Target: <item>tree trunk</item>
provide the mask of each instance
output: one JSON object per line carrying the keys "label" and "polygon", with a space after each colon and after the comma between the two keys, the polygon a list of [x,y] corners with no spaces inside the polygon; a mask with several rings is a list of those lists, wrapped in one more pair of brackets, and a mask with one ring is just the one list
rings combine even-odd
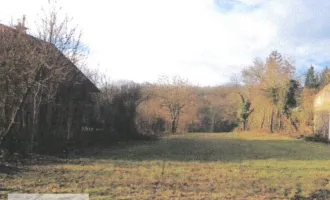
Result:
{"label": "tree trunk", "polygon": [[31,87],[29,87],[25,92],[21,99],[20,98],[19,104],[14,110],[9,122],[6,129],[0,132],[0,147],[2,143],[4,138],[12,129],[18,114],[21,110],[28,95],[30,93]]}
{"label": "tree trunk", "polygon": [[176,133],[177,130],[176,125],[176,120],[174,120],[176,119],[172,120],[172,125],[171,130],[172,128],[171,132],[173,133]]}
{"label": "tree trunk", "polygon": [[71,139],[72,135],[72,102],[73,101],[69,100],[69,105],[67,119],[67,140]]}
{"label": "tree trunk", "polygon": [[214,131],[214,126],[215,118],[215,114],[212,110],[212,114],[211,123],[210,132],[213,133]]}
{"label": "tree trunk", "polygon": [[33,100],[32,113],[32,123],[31,136],[30,147],[30,151],[33,152],[34,144],[35,137],[38,130],[37,131],[38,124],[38,120],[40,108],[41,96],[39,92],[40,90],[40,84],[38,84],[37,90],[35,94]]}
{"label": "tree trunk", "polygon": [[52,115],[53,117],[52,108],[53,110],[52,106],[53,102],[48,102],[47,105],[46,114],[46,118],[47,124],[45,129],[41,131],[45,131],[48,132],[52,126]]}
{"label": "tree trunk", "polygon": [[[4,129],[6,130],[0,131],[0,147],[2,143],[4,138],[12,129],[16,119],[18,115],[21,111],[25,103],[26,99],[28,96],[28,94],[30,94],[33,84],[30,83],[19,101],[18,106],[14,109],[13,110],[15,111],[13,111],[11,116],[6,123],[7,123],[6,126],[8,128]],[[36,72],[34,79],[34,81],[36,81],[42,68],[43,67],[39,67]],[[7,116],[7,113],[6,114]]]}
{"label": "tree trunk", "polygon": [[278,124],[278,131],[279,133],[282,129],[282,123],[281,118],[281,114],[279,110],[277,110]]}
{"label": "tree trunk", "polygon": [[260,128],[261,131],[264,127],[265,115],[265,110],[263,110],[263,116]]}
{"label": "tree trunk", "polygon": [[270,132],[273,133],[273,119],[274,115],[273,117],[274,113],[274,111],[272,108],[270,119]]}

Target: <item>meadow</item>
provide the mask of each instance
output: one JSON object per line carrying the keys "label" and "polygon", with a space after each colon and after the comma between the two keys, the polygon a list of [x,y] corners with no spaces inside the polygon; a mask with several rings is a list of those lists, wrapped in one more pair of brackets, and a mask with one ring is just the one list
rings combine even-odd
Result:
{"label": "meadow", "polygon": [[217,134],[203,133],[193,133],[182,135],[168,136],[155,141],[141,141],[121,143],[111,147],[93,148],[86,150],[81,155],[73,157],[68,160],[57,159],[52,161],[43,161],[22,167],[14,167],[10,169],[0,168],[0,199],[6,199],[7,193],[89,193],[91,199],[247,199],[325,199],[330,193],[330,146],[322,143],[308,142],[274,134],[248,133],[221,133]]}

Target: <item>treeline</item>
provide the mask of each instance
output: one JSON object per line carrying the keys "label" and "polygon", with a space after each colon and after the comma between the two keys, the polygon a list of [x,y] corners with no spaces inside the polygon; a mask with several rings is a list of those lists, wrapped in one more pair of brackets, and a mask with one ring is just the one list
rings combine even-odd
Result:
{"label": "treeline", "polygon": [[241,102],[240,115],[241,129],[246,130],[257,130],[271,132],[284,132],[296,135],[304,135],[313,133],[314,118],[313,103],[316,93],[329,83],[329,69],[325,68],[319,75],[315,70],[313,66],[309,68],[304,79],[304,83],[301,82],[301,78],[296,78],[295,67],[292,61],[288,58],[283,57],[279,52],[274,51],[264,60],[256,59],[253,64],[242,71],[241,78],[243,84],[241,87],[242,91],[241,94],[242,98]]}
{"label": "treeline", "polygon": [[301,83],[301,77],[298,79],[295,72],[295,66],[291,60],[283,57],[280,53],[274,51],[264,60],[256,59],[252,65],[242,70],[241,76],[236,78],[236,82],[220,86],[208,87],[198,87],[179,77],[164,77],[154,84],[135,84],[139,86],[140,96],[143,100],[136,107],[136,114],[132,115],[136,117],[135,122],[134,132],[138,134],[155,135],[165,133],[208,132],[227,132],[235,130],[249,130],[267,132],[278,132],[289,133],[293,135],[301,135],[312,134],[314,121],[313,103],[315,94],[329,82],[329,70],[326,68],[319,74],[315,72],[313,67],[310,68],[304,77],[305,83]]}
{"label": "treeline", "polygon": [[[166,125],[163,130],[174,133],[177,128],[173,126],[176,123],[170,123],[172,119],[176,118],[178,122],[176,126],[179,127],[179,132],[221,132],[237,130],[242,131],[246,130],[267,132],[271,133],[275,132],[289,134],[293,136],[309,135],[315,134],[313,128],[315,124],[313,103],[316,94],[326,85],[330,83],[330,70],[326,67],[319,73],[311,66],[303,77],[297,76],[295,64],[291,59],[283,56],[278,51],[273,51],[265,60],[259,59],[255,59],[251,66],[244,68],[239,77],[236,77],[235,82],[225,85],[213,87],[195,87],[186,82],[183,86],[190,91],[190,99],[187,98],[182,87],[174,89],[175,82],[167,81],[167,88],[173,87],[172,89],[178,93],[176,95],[166,90],[167,100],[176,96],[186,100],[182,109],[178,113],[179,117],[170,118],[174,116],[162,101],[161,96],[154,96],[142,104],[140,110],[141,113],[151,119],[161,119]],[[162,89],[161,85],[154,84],[154,91],[159,94]],[[173,106],[174,98],[170,101]],[[179,108],[181,104],[177,104]]]}
{"label": "treeline", "polygon": [[157,136],[165,133],[174,134],[180,134],[188,132],[220,132],[231,131],[238,125],[237,118],[238,107],[239,103],[237,94],[240,88],[236,86],[232,85],[213,87],[198,87],[191,84],[185,79],[178,77],[161,77],[158,82],[153,84],[149,83],[139,84],[132,82],[123,82],[111,83],[101,84],[100,100],[97,107],[102,117],[99,123],[110,136],[114,134],[123,137],[132,138],[144,135],[152,135]]}

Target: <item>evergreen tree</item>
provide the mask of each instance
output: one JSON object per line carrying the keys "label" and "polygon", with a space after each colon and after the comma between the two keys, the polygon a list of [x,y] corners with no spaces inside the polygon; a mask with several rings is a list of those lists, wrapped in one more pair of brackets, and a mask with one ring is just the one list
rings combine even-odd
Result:
{"label": "evergreen tree", "polygon": [[[283,119],[282,115],[286,102],[286,94],[287,84],[289,83],[293,76],[295,68],[291,61],[285,58],[277,51],[273,51],[266,60],[265,70],[263,82],[264,87],[263,91],[265,91],[265,97],[270,101],[271,105],[271,111],[269,114],[269,128],[270,132],[274,132],[274,130],[280,131],[283,127]],[[261,120],[264,122],[265,120]]]}
{"label": "evergreen tree", "polygon": [[245,131],[247,128],[247,124],[248,118],[250,115],[254,110],[255,109],[251,109],[251,104],[250,100],[246,99],[245,99],[243,95],[239,93],[239,94],[241,98],[241,105],[239,115],[239,121],[242,122],[242,127],[243,125],[242,129]]}
{"label": "evergreen tree", "polygon": [[305,87],[308,88],[317,88],[319,85],[319,81],[316,73],[313,66],[311,66],[308,71],[306,75],[305,83]]}
{"label": "evergreen tree", "polygon": [[290,114],[290,109],[291,109],[297,106],[297,93],[299,85],[297,81],[292,79],[292,80],[289,81],[286,86],[286,90],[284,99],[283,110],[282,112],[287,115],[288,118]]}
{"label": "evergreen tree", "polygon": [[325,85],[326,85],[330,83],[330,70],[327,66],[326,68],[324,68],[320,75],[320,82],[319,84],[322,89]]}
{"label": "evergreen tree", "polygon": [[282,111],[283,113],[287,118],[290,122],[293,127],[294,127],[296,131],[298,131],[298,127],[295,121],[292,117],[292,109],[297,106],[297,94],[299,86],[299,84],[295,79],[294,81],[293,79],[289,81],[286,86],[286,91],[285,93]]}

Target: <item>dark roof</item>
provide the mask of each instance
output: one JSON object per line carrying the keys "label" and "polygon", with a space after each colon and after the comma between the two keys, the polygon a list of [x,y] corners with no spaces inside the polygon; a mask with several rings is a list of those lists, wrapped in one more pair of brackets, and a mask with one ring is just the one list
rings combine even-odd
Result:
{"label": "dark roof", "polygon": [[[93,82],[75,65],[59,50],[52,44],[35,37],[25,33],[23,33],[27,38],[37,45],[48,45],[52,48],[57,51],[63,59],[67,66],[72,68],[75,74],[72,77],[71,81],[73,81],[85,84],[90,92],[101,92]],[[18,32],[17,30],[11,27],[4,25],[0,23],[0,32],[5,31],[9,31]]]}

